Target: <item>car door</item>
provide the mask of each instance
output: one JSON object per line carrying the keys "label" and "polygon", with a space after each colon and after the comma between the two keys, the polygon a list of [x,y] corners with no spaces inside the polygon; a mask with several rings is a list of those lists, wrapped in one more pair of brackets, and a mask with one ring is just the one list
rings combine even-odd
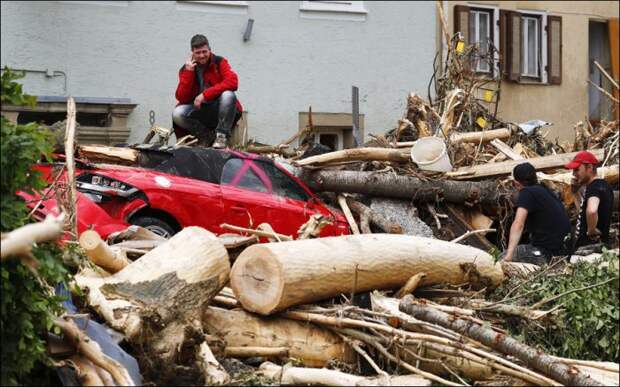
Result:
{"label": "car door", "polygon": [[[275,209],[272,192],[272,184],[268,177],[258,166],[254,160],[234,157],[228,160],[223,168],[220,183],[221,195],[224,208],[224,221],[229,224],[247,228],[255,228],[262,223],[268,222],[276,232],[282,232],[272,222]],[[223,229],[222,232],[230,232]]]}

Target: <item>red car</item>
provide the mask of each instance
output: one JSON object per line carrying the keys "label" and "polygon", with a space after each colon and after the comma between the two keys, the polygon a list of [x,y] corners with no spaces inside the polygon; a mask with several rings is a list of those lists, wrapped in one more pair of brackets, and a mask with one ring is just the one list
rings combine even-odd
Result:
{"label": "red car", "polygon": [[[199,226],[218,234],[231,231],[219,227],[223,223],[249,228],[253,228],[266,221],[277,232],[295,237],[300,226],[308,220],[311,215],[318,213],[331,218],[333,223],[322,230],[321,236],[349,235],[349,227],[345,217],[341,213],[326,206],[296,177],[279,164],[267,158],[244,152],[203,148],[180,147],[173,149],[142,149],[139,161],[140,167],[99,164],[92,166],[80,163],[77,172],[77,190],[94,202],[117,223],[128,223],[142,226],[167,238],[186,226]],[[85,219],[98,211],[81,211],[77,210],[80,224],[102,230],[101,219]],[[36,167],[51,181],[53,173],[51,164]],[[112,231],[104,230],[104,238]]]}

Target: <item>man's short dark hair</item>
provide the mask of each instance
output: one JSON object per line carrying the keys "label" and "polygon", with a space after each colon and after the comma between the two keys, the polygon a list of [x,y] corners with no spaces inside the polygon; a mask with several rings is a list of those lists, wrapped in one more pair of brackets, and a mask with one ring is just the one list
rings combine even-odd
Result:
{"label": "man's short dark hair", "polygon": [[201,34],[195,34],[191,39],[191,40],[190,44],[192,49],[204,46],[205,45],[210,49],[209,41],[208,41],[207,37]]}
{"label": "man's short dark hair", "polygon": [[513,175],[514,179],[523,185],[528,186],[533,185],[538,183],[535,166],[528,162],[518,164],[518,165],[514,167],[513,171]]}

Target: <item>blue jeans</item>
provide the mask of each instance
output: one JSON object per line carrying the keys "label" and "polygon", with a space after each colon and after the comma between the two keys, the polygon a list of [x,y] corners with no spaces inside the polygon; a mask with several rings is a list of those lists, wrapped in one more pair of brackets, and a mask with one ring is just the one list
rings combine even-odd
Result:
{"label": "blue jeans", "polygon": [[234,92],[230,91],[225,91],[217,99],[203,103],[198,111],[192,104],[186,104],[177,106],[174,110],[172,116],[174,124],[186,130],[201,141],[209,137],[212,137],[213,131],[224,134],[229,138],[232,132],[232,128],[240,118],[241,114],[236,108],[236,97]]}

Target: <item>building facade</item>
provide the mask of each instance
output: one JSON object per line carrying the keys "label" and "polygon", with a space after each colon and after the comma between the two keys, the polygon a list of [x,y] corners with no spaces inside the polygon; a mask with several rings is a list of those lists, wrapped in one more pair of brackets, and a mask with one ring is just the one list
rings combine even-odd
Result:
{"label": "building facade", "polygon": [[593,121],[617,119],[619,114],[612,101],[587,81],[590,81],[608,92],[614,92],[611,83],[597,68],[595,61],[617,80],[618,76],[618,25],[619,3],[614,1],[443,1],[444,11],[450,33],[460,32],[467,44],[485,45],[489,41],[498,49],[496,73],[490,68],[481,68],[479,73],[502,77],[498,110],[498,116],[505,120],[518,123],[534,119],[540,119],[555,124],[549,128],[548,139],[572,140],[574,135],[573,127],[577,122],[589,119]]}
{"label": "building facade", "polygon": [[306,124],[309,105],[329,144],[340,149],[350,143],[352,86],[359,87],[360,126],[365,134],[382,132],[394,126],[405,110],[407,92],[426,90],[437,45],[438,21],[435,2],[336,2],[302,1],[263,2],[241,1],[1,1],[1,66],[27,70],[23,89],[28,93],[43,97],[37,112],[13,112],[13,118],[55,120],[62,119],[65,96],[77,97],[81,140],[113,143],[142,141],[154,119],[155,124],[170,128],[179,70],[190,53],[189,40],[194,34],[201,33],[208,37],[214,53],[226,57],[239,76],[238,96],[247,111],[245,119],[248,137],[267,143],[277,143],[289,137]]}

